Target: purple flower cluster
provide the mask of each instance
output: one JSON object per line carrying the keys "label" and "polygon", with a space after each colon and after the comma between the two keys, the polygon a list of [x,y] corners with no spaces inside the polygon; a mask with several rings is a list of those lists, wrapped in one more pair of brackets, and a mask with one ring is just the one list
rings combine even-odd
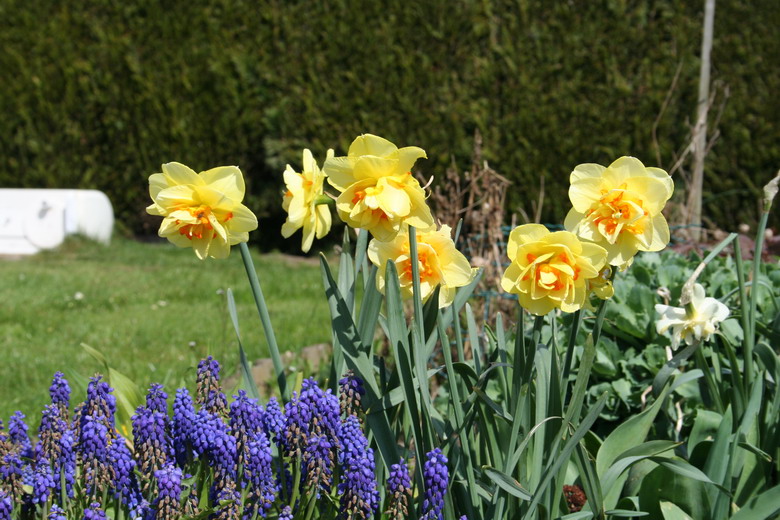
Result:
{"label": "purple flower cluster", "polygon": [[198,366],[197,379],[196,401],[201,407],[214,414],[225,415],[227,411],[227,401],[220,384],[220,366],[218,362],[210,356],[200,362]]}
{"label": "purple flower cluster", "polygon": [[437,448],[426,454],[427,459],[424,465],[424,469],[423,474],[425,482],[425,496],[423,504],[423,520],[443,520],[442,511],[444,504],[444,497],[447,491],[449,476],[447,466],[448,460],[443,454],[440,448]]}
{"label": "purple flower cluster", "polygon": [[359,419],[354,415],[349,415],[342,425],[340,438],[342,449],[339,454],[339,461],[342,470],[341,479],[338,488],[340,495],[340,514],[342,518],[368,518],[378,510],[379,504],[379,494],[374,473],[375,467],[374,455],[362,430]]}
{"label": "purple flower cluster", "polygon": [[361,400],[366,391],[363,385],[364,383],[362,379],[354,375],[353,370],[349,370],[339,382],[339,397],[342,416],[357,415],[361,408]]}
{"label": "purple flower cluster", "polygon": [[[219,382],[220,364],[210,356],[199,363],[195,399],[185,388],[177,389],[169,416],[168,395],[161,384],[150,385],[144,404],[137,407],[132,418],[132,440],[125,439],[127,425],[116,425],[117,397],[109,384],[98,375],[89,380],[86,400],[69,412],[71,390],[62,373],[56,373],[50,389],[51,403],[43,409],[37,443],[33,445],[21,412],[12,415],[7,433],[0,428],[0,520],[11,517],[12,507],[34,512],[48,506],[49,520],[60,520],[84,503],[90,504],[83,514],[83,520],[105,520],[104,506],[122,505],[124,518],[135,520],[180,519],[210,512],[210,519],[234,520],[273,517],[289,520],[309,507],[328,507],[337,500],[339,518],[370,519],[380,511],[380,494],[377,488],[375,456],[360,421],[363,381],[349,373],[340,381],[338,394],[320,387],[314,379],[307,379],[284,407],[273,397],[263,406],[240,389],[229,404]],[[440,520],[448,478],[445,458],[438,449],[429,453],[425,468],[425,520]],[[390,468],[387,511],[394,520],[408,516],[411,480],[404,460]]]}
{"label": "purple flower cluster", "polygon": [[182,491],[182,470],[169,462],[162,469],[155,471],[155,476],[157,483],[157,497],[154,502],[155,520],[165,520],[177,518],[181,515],[182,511],[181,497]]}
{"label": "purple flower cluster", "polygon": [[12,497],[7,494],[4,490],[0,488],[0,520],[11,520],[11,515],[13,511],[13,504]]}
{"label": "purple flower cluster", "polygon": [[391,465],[389,477],[387,481],[388,501],[388,506],[387,513],[392,519],[399,520],[408,517],[408,501],[412,494],[411,481],[408,466],[402,458],[398,464]]}

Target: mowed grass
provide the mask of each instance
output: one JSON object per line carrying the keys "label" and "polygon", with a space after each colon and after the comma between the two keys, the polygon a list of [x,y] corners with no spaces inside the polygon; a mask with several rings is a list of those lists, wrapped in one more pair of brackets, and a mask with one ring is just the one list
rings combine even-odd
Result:
{"label": "mowed grass", "polygon": [[[104,354],[110,366],[132,379],[143,393],[151,382],[162,382],[171,397],[179,385],[194,386],[197,361],[208,354],[221,360],[225,376],[235,373],[239,365],[236,336],[227,311],[226,290],[231,287],[236,300],[243,344],[250,360],[268,356],[268,350],[239,251],[235,248],[228,259],[199,261],[191,250],[177,248],[167,243],[148,244],[116,238],[109,248],[78,238],[69,240],[58,250],[20,259],[0,261],[0,350],[4,356],[0,368],[0,416],[6,424],[10,414],[20,409],[34,426],[40,419],[40,410],[49,401],[48,388],[54,371],[63,370],[73,390],[72,404],[85,396],[84,380],[104,368],[80,345],[87,344]],[[329,317],[318,262],[275,254],[253,256],[281,351],[297,352],[306,345],[330,341]]]}

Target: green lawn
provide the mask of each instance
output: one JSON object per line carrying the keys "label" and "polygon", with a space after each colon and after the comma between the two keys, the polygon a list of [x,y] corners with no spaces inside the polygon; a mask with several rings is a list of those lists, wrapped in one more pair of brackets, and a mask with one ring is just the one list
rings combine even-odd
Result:
{"label": "green lawn", "polygon": [[[39,420],[41,407],[48,402],[48,387],[54,371],[62,370],[71,382],[75,399],[82,400],[85,392],[80,383],[103,367],[80,346],[84,342],[103,353],[112,367],[133,379],[143,392],[151,382],[163,382],[171,397],[179,385],[193,386],[197,361],[208,353],[220,359],[227,374],[236,372],[238,359],[236,338],[227,313],[225,290],[232,287],[237,303],[243,343],[250,360],[268,356],[267,347],[238,249],[226,260],[199,261],[191,251],[164,244],[145,244],[118,238],[107,248],[82,239],[70,239],[59,250],[17,260],[0,260],[0,349],[4,356],[0,368],[0,417],[5,422],[14,410],[22,410],[34,426]],[[273,254],[254,257],[281,351],[299,351],[303,346],[330,340],[329,318],[318,262]]]}

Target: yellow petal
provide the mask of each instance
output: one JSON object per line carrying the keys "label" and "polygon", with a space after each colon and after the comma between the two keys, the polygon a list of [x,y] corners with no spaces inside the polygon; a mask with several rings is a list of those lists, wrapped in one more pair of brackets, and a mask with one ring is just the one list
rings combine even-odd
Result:
{"label": "yellow petal", "polygon": [[348,156],[355,156],[371,155],[380,157],[392,154],[398,151],[398,147],[386,139],[372,134],[363,134],[355,139],[349,147]]}
{"label": "yellow petal", "polygon": [[421,148],[413,146],[410,146],[399,149],[397,154],[398,160],[397,168],[399,172],[405,173],[411,171],[414,164],[419,158],[427,158],[426,152]]}
{"label": "yellow petal", "polygon": [[516,252],[518,247],[525,243],[534,242],[539,240],[543,237],[550,233],[545,226],[538,224],[526,224],[514,228],[510,233],[507,246],[507,254],[510,260],[514,260]]}
{"label": "yellow petal", "polygon": [[651,229],[652,234],[650,240],[650,244],[648,248],[642,250],[651,251],[659,251],[665,248],[668,244],[670,240],[670,232],[667,221],[663,215],[660,214],[652,218],[652,223],[646,227]]}
{"label": "yellow petal", "polygon": [[155,200],[159,192],[168,187],[170,187],[164,175],[160,173],[156,173],[149,176],[149,193],[152,199]]}
{"label": "yellow petal", "polygon": [[674,190],[674,184],[673,180],[668,173],[664,170],[659,168],[653,167],[646,167],[646,173],[650,176],[658,179],[663,182],[667,190],[668,194],[666,198],[668,200],[671,196]]}
{"label": "yellow petal", "polygon": [[380,179],[377,186],[383,188],[378,197],[380,202],[380,208],[389,215],[401,217],[408,215],[411,209],[411,202],[406,192],[402,189],[396,187],[391,183],[387,183],[385,179]]}
{"label": "yellow petal", "polygon": [[662,180],[651,177],[644,176],[630,178],[626,180],[627,189],[635,196],[642,201],[643,208],[651,215],[656,215],[662,210],[671,194]]}
{"label": "yellow petal", "polygon": [[601,165],[593,163],[587,163],[576,166],[570,175],[570,184],[586,179],[601,179],[603,173],[606,168]]}
{"label": "yellow petal", "polygon": [[200,199],[193,185],[176,185],[164,189],[159,192],[156,200],[158,205],[168,210],[175,207],[182,206],[190,206],[202,204]]}
{"label": "yellow petal", "polygon": [[235,202],[241,202],[245,194],[245,185],[243,176],[239,168],[235,166],[222,166],[205,171],[200,174],[201,178],[207,186],[213,190],[221,193]]}
{"label": "yellow petal", "polygon": [[328,206],[323,204],[316,207],[316,217],[317,221],[316,228],[316,236],[318,239],[324,237],[329,231],[331,227],[331,215],[330,210]]}
{"label": "yellow petal", "polygon": [[343,192],[351,185],[356,182],[353,172],[355,158],[345,157],[328,157],[323,166],[323,170],[328,177],[328,182],[339,191]]}
{"label": "yellow petal", "polygon": [[200,185],[204,183],[197,174],[190,168],[178,162],[171,162],[162,165],[163,174],[170,186],[186,184]]}
{"label": "yellow petal", "polygon": [[227,222],[231,233],[235,233],[248,232],[257,229],[258,225],[257,217],[255,216],[253,212],[243,205],[238,205],[232,209],[233,218]]}
{"label": "yellow petal", "polygon": [[600,178],[585,177],[578,180],[570,185],[568,193],[571,202],[575,210],[583,213],[589,210],[594,203],[597,203],[602,196],[601,190],[602,182]]}

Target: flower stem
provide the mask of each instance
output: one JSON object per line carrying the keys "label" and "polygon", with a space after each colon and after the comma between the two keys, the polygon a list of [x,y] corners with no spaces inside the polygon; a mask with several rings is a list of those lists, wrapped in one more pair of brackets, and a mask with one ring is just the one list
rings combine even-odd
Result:
{"label": "flower stem", "polygon": [[239,246],[244,264],[247,274],[268,345],[281,397],[284,403],[288,402],[289,394],[284,369],[269,314],[254,264],[252,260],[250,252],[246,243],[242,242]]}

